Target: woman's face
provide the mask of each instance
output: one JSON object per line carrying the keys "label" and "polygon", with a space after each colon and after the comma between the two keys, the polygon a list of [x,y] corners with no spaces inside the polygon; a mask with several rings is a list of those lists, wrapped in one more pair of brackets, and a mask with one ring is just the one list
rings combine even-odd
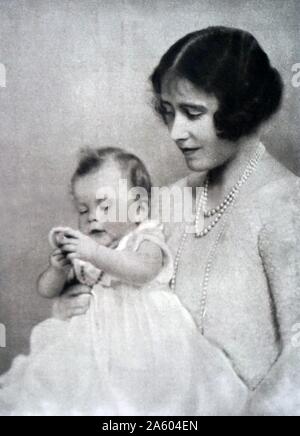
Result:
{"label": "woman's face", "polygon": [[188,167],[193,171],[208,171],[221,166],[234,157],[238,150],[237,144],[230,141],[218,138],[214,123],[214,115],[218,109],[219,104],[217,99],[214,95],[210,95],[198,89],[189,80],[181,78],[166,76],[162,83],[161,102],[162,112],[170,133],[170,135],[184,155]]}

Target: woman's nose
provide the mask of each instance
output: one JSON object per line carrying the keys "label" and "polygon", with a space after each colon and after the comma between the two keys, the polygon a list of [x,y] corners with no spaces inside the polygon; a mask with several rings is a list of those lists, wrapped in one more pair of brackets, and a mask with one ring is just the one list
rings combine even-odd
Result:
{"label": "woman's nose", "polygon": [[174,120],[170,128],[170,134],[172,139],[176,142],[181,142],[187,140],[189,136],[188,129],[188,124],[185,118],[180,114],[179,114],[174,117]]}

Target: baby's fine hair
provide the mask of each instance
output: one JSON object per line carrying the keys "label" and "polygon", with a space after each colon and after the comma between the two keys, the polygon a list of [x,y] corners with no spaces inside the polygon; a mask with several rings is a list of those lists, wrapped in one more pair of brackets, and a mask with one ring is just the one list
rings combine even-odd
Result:
{"label": "baby's fine hair", "polygon": [[72,185],[72,190],[76,180],[89,174],[96,172],[108,162],[114,162],[118,164],[122,173],[131,185],[131,188],[142,188],[146,190],[150,200],[152,184],[151,178],[147,169],[143,162],[135,155],[120,148],[110,147],[93,149],[95,148],[87,147],[81,150],[80,155],[79,163],[71,181]]}

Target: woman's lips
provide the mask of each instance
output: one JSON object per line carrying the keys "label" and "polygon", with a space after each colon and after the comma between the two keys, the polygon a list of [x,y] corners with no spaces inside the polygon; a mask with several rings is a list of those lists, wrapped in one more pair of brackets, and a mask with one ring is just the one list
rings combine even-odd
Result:
{"label": "woman's lips", "polygon": [[196,148],[188,148],[182,149],[182,151],[185,157],[191,157],[198,151],[202,149],[202,147],[198,147]]}

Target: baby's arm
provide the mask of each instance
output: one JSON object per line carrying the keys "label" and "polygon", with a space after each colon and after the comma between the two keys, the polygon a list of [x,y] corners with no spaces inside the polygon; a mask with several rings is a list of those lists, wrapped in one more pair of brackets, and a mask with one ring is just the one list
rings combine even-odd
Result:
{"label": "baby's arm", "polygon": [[38,281],[38,291],[41,296],[45,298],[54,298],[58,296],[62,293],[65,288],[68,279],[68,275],[71,267],[71,263],[61,251],[60,249],[56,249],[52,255],[50,260],[50,264],[48,268],[40,277]]}
{"label": "baby's arm", "polygon": [[149,241],[144,241],[137,252],[125,251],[119,251],[104,247],[105,246],[98,246],[93,256],[90,260],[92,264],[98,268],[113,276],[123,281],[137,286],[141,286],[152,281],[158,275],[162,268],[163,260],[163,255],[160,247],[154,243]]}
{"label": "baby's arm", "polygon": [[80,259],[91,263],[97,268],[104,271],[108,274],[130,284],[141,286],[153,280],[159,273],[162,267],[163,261],[163,256],[161,248],[156,244],[150,241],[144,241],[136,252],[126,251],[118,251],[111,248],[105,247],[98,244],[89,237],[78,231],[71,230],[62,242],[62,248],[63,252],[68,253],[68,260]]}

